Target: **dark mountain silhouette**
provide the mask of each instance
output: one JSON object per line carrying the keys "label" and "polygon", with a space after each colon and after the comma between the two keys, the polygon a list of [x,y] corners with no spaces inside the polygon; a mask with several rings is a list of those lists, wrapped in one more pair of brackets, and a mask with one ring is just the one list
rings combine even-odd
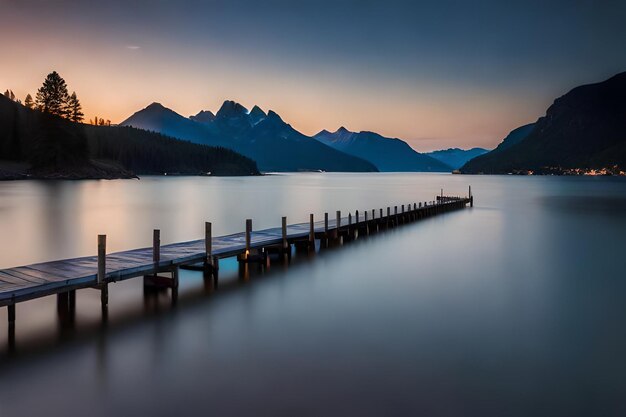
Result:
{"label": "dark mountain silhouette", "polygon": [[225,101],[211,122],[201,123],[183,117],[169,109],[152,105],[136,113],[121,124],[160,132],[197,143],[221,146],[234,150],[255,160],[262,171],[308,171],[312,170],[369,172],[376,171],[376,167],[369,162],[336,150],[298,132],[273,111],[266,114],[257,105],[249,113],[246,108],[233,101]]}
{"label": "dark mountain silhouette", "polygon": [[458,169],[470,160],[485,153],[490,152],[486,149],[480,148],[473,148],[466,150],[458,148],[449,148],[449,149],[430,152],[424,154],[440,161],[454,169]]}
{"label": "dark mountain silhouette", "polygon": [[189,117],[189,119],[198,122],[204,123],[208,123],[212,122],[215,118],[215,115],[210,111],[203,111],[205,110],[201,111],[197,114]]}
{"label": "dark mountain silhouette", "polygon": [[511,131],[503,140],[494,150],[495,151],[499,152],[509,148],[525,139],[530,133],[534,129],[535,123],[531,123],[519,127]]}
{"label": "dark mountain silhouette", "polygon": [[259,107],[255,105],[251,111],[250,112],[250,119],[253,125],[254,125],[258,123],[262,120],[267,117],[267,114]]}
{"label": "dark mountain silhouette", "polygon": [[405,142],[396,138],[387,138],[373,132],[362,131],[358,133],[350,131],[342,127],[332,133],[324,130],[313,137],[319,141],[336,149],[372,162],[380,171],[391,172],[418,172],[422,171],[439,172],[451,172],[451,167],[429,156],[416,152]]}
{"label": "dark mountain silhouette", "polygon": [[19,178],[128,178],[138,174],[158,174],[166,172],[173,173],[196,174],[209,172],[213,174],[236,175],[258,174],[256,163],[230,150],[192,144],[154,133],[127,127],[94,126],[71,122],[65,119],[27,108],[0,95],[0,178],[8,179]]}
{"label": "dark mountain silhouette", "polygon": [[192,142],[197,143],[216,146],[220,145],[219,139],[212,136],[206,122],[197,122],[184,117],[159,103],[153,103],[145,108],[135,113],[127,119],[119,124],[122,126],[129,126],[158,133],[180,139],[188,140]]}
{"label": "dark mountain silhouette", "polygon": [[538,172],[554,172],[556,168],[560,169],[581,168],[626,167],[626,71],[602,82],[577,87],[554,101],[544,117],[540,118],[532,127],[525,127],[530,131],[518,142],[511,145],[503,143],[493,151],[469,161],[460,171],[467,173],[503,173],[532,170]]}

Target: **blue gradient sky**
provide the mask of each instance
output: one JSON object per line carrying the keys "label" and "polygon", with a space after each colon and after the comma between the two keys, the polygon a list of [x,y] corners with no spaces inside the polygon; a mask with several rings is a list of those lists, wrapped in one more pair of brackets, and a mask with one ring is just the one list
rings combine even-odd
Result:
{"label": "blue gradient sky", "polygon": [[512,128],[539,118],[554,99],[576,85],[599,81],[625,69],[626,2],[608,1],[503,2],[499,1],[456,2],[338,1],[172,1],[156,0],[91,2],[74,0],[0,0],[0,69],[0,89],[11,88],[20,96],[35,92],[46,73],[56,68],[82,99],[88,118],[97,115],[118,122],[156,100],[186,116],[202,109],[216,110],[224,99],[235,99],[250,108],[255,104],[274,110],[303,133],[313,134],[322,129],[333,130],[343,125],[352,130],[373,130],[383,134],[403,138],[420,151],[449,147],[495,146]]}

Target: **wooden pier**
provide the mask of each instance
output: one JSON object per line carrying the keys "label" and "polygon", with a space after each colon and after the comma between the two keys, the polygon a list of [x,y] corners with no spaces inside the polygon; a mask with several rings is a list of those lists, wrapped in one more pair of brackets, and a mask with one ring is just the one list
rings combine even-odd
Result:
{"label": "wooden pier", "polygon": [[433,201],[408,204],[370,211],[357,211],[344,217],[339,210],[334,217],[324,213],[323,220],[316,221],[311,213],[308,222],[288,225],[286,217],[282,218],[282,227],[254,231],[251,219],[246,220],[245,232],[216,237],[212,236],[212,223],[205,223],[205,235],[203,239],[165,245],[160,245],[160,230],[155,230],[153,236],[153,246],[114,253],[106,254],[106,235],[98,235],[98,256],[92,256],[48,262],[16,267],[0,270],[0,306],[7,306],[9,326],[14,326],[16,318],[16,303],[57,294],[59,308],[74,308],[76,289],[94,288],[100,291],[102,308],[105,313],[108,303],[108,284],[132,278],[143,277],[145,286],[165,286],[177,291],[179,267],[200,270],[217,280],[220,258],[237,257],[240,263],[259,262],[269,264],[271,255],[291,257],[292,247],[314,250],[317,239],[325,246],[334,241],[355,239],[360,233],[365,235],[419,220],[428,217],[473,205],[473,198],[470,188],[468,197],[437,196]]}

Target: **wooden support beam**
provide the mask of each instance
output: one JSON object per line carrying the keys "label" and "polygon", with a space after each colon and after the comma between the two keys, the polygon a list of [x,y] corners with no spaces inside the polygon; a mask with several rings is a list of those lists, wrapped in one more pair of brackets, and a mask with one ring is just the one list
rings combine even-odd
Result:
{"label": "wooden support beam", "polygon": [[178,266],[174,266],[171,268],[173,268],[171,272],[172,278],[172,288],[178,288],[179,282],[179,270]]}
{"label": "wooden support beam", "polygon": [[355,215],[355,217],[357,225],[358,225],[359,221],[359,212],[360,211],[356,210]]}

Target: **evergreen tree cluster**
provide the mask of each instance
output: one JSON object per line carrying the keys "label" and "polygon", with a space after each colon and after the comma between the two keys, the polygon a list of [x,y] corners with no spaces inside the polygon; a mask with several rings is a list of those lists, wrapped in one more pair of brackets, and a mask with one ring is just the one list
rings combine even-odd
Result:
{"label": "evergreen tree cluster", "polygon": [[[210,173],[214,175],[243,175],[258,174],[256,163],[252,160],[230,150],[185,142],[156,133],[128,127],[92,126],[78,123],[28,108],[0,95],[0,160],[26,162],[31,166],[31,172],[44,172],[61,175],[70,172],[93,172],[93,166],[99,162],[115,162],[106,166],[116,165],[140,175],[145,174],[185,174],[194,175]],[[111,177],[100,171],[101,178]]]}
{"label": "evergreen tree cluster", "polygon": [[130,127],[102,127],[86,126],[87,138],[89,146],[89,154],[94,159],[115,161],[125,168],[137,174],[179,174],[194,175],[210,173],[214,175],[244,175],[259,174],[256,162],[233,151],[225,148],[202,145],[176,139],[156,133]]}
{"label": "evergreen tree cluster", "polygon": [[[65,81],[55,70],[46,76],[42,86],[37,91],[35,102],[35,107],[39,110],[46,113],[65,118],[74,122],[82,122],[84,115],[82,111],[82,107],[75,92],[70,95]],[[29,94],[26,99],[30,98],[30,105],[25,104],[28,108],[33,108],[32,99]]]}
{"label": "evergreen tree cluster", "polygon": [[0,160],[27,162],[34,168],[46,167],[51,169],[82,165],[88,160],[88,149],[85,135],[79,124],[45,113],[28,108],[13,101],[0,97]]}

